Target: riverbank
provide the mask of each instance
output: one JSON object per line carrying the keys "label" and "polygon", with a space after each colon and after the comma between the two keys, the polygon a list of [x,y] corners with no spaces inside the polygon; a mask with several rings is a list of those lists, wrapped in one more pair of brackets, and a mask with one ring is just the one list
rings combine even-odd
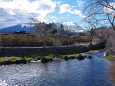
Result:
{"label": "riverbank", "polygon": [[105,57],[110,60],[114,60],[115,62],[115,55],[109,55],[105,56]]}
{"label": "riverbank", "polygon": [[99,43],[101,44],[97,44],[92,46],[84,46],[86,45],[71,47],[62,47],[46,48],[47,49],[41,48],[30,48],[32,49],[28,48],[5,48],[1,49],[0,58],[0,64],[18,64],[22,63],[26,64],[25,63],[38,61],[44,63],[48,63],[46,62],[52,61],[58,59],[66,59],[64,60],[73,59],[77,59],[81,60],[85,58],[91,58],[93,57],[81,55],[80,53],[94,53],[99,51],[96,49],[102,49],[105,47],[101,45],[103,44]]}
{"label": "riverbank", "polygon": [[[75,54],[61,55],[49,54],[51,55],[45,56],[40,56],[26,57],[28,56],[22,57],[11,56],[9,57],[0,57],[0,65],[11,64],[23,64],[31,62],[38,62],[45,63],[55,60],[61,60],[65,59],[63,60],[75,59],[82,60],[86,58],[91,59],[92,57],[87,55],[79,54]],[[92,50],[88,52],[86,53],[94,53],[98,51],[99,50]]]}
{"label": "riverbank", "polygon": [[104,49],[105,47],[103,43],[98,43],[100,44],[96,44],[92,46],[85,45],[71,46],[61,47],[63,46],[59,47],[53,47],[41,48],[43,47],[39,48],[35,47],[28,48],[24,47],[24,48],[19,47],[15,48],[12,47],[8,48],[3,48],[5,47],[0,48],[0,57],[4,57],[4,56],[8,57],[12,56],[21,57],[28,56],[26,57],[41,56],[47,56],[51,54],[60,55],[67,55],[71,54],[69,55],[74,54],[83,53],[87,52],[91,50]]}
{"label": "riverbank", "polygon": [[13,56],[9,57],[0,57],[0,64],[16,64],[25,63],[23,64],[30,62],[39,62],[46,63],[50,61],[61,59],[66,59],[64,60],[72,59],[76,59],[74,58],[78,59],[82,59],[81,56],[80,58],[78,54],[74,54],[72,55],[56,55],[42,56],[28,57],[17,57]]}

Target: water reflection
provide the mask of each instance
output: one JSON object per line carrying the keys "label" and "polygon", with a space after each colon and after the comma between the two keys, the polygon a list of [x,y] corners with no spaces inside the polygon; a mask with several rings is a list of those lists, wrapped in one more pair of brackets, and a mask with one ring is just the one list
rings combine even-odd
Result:
{"label": "water reflection", "polygon": [[113,85],[114,86],[115,86],[115,61],[112,61],[112,66],[110,72],[110,79]]}
{"label": "water reflection", "polygon": [[40,63],[32,63],[16,65],[12,65],[0,66],[0,80],[4,81],[5,80],[8,85],[9,86],[15,86],[13,85],[22,86],[20,85],[25,86],[112,86],[112,84],[109,79],[108,76],[109,78],[108,70],[109,70],[111,66],[111,62],[110,61],[105,59],[106,58],[95,58],[91,59],[87,59],[80,61],[79,61],[75,59],[70,60],[66,61],[63,60],[59,61],[55,61],[44,64]]}

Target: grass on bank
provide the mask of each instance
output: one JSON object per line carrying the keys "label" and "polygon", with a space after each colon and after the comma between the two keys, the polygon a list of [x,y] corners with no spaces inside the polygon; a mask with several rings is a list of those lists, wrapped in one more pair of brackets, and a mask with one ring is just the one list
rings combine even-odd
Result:
{"label": "grass on bank", "polygon": [[22,63],[26,63],[28,61],[26,59],[19,57],[11,56],[13,57],[0,57],[0,64],[11,64],[16,63],[17,64]]}
{"label": "grass on bank", "polygon": [[108,56],[104,56],[106,57],[110,60],[115,60],[115,55],[106,55]]}
{"label": "grass on bank", "polygon": [[26,57],[17,57],[13,56],[9,57],[0,57],[0,64],[14,64],[27,63],[33,60],[34,61],[38,61],[39,59],[42,63],[46,63],[53,60],[55,58],[56,58],[60,59],[58,58],[67,60],[70,59],[78,59],[79,54],[78,56],[78,54],[74,54],[72,55],[55,55],[41,56],[28,57],[24,56]]}
{"label": "grass on bank", "polygon": [[72,55],[60,55],[59,58],[67,60],[70,59],[76,59],[74,58],[78,59],[78,54],[74,54]]}
{"label": "grass on bank", "polygon": [[89,53],[96,53],[100,51],[97,50],[90,50]]}

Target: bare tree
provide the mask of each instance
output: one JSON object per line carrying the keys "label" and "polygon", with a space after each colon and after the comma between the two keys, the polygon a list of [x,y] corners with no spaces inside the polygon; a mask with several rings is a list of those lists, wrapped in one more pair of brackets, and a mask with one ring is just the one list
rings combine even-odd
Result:
{"label": "bare tree", "polygon": [[83,10],[85,15],[88,16],[86,18],[90,20],[92,20],[98,22],[98,24],[105,24],[105,22],[107,26],[109,24],[107,23],[108,21],[110,26],[111,25],[115,32],[115,0],[87,0],[84,6],[84,10]]}
{"label": "bare tree", "polygon": [[88,28],[88,29],[90,33],[91,38],[90,42],[90,46],[94,45],[93,44],[93,41],[95,33],[94,28],[95,30],[98,26],[98,24],[99,22],[95,19],[96,20],[88,18],[84,18],[85,22],[87,22],[89,24],[90,28]]}
{"label": "bare tree", "polygon": [[58,30],[59,28],[59,34],[62,35],[63,35],[64,30],[64,26],[63,23],[60,23],[59,26]]}
{"label": "bare tree", "polygon": [[33,22],[35,26],[33,27],[35,27],[35,31],[39,34],[43,42],[44,48],[46,48],[47,39],[48,27],[46,23],[42,22],[39,20],[35,18],[30,18]]}
{"label": "bare tree", "polygon": [[[84,6],[84,10],[83,10],[85,15],[87,16],[85,19],[85,20],[90,26],[95,29],[96,28],[99,26],[106,26],[110,25],[112,27],[113,31],[114,34],[115,32],[115,0],[87,0]],[[112,45],[108,47],[110,47],[113,45],[113,41],[109,41],[113,39],[112,38],[114,37],[110,36],[112,34],[108,32],[110,31],[107,32],[109,35],[106,34],[106,37],[109,37],[105,40],[107,41],[107,46],[110,45]],[[91,38],[93,38],[93,29],[91,31],[92,35]],[[100,35],[97,36],[102,38],[102,36],[98,36]]]}

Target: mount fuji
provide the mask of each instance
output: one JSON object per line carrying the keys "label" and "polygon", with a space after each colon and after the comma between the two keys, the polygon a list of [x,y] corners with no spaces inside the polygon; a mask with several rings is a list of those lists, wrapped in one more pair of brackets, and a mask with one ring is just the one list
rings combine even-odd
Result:
{"label": "mount fuji", "polygon": [[6,28],[0,29],[1,32],[10,32],[21,31],[25,31],[31,33],[35,32],[34,31],[34,25],[30,24],[16,24],[18,25],[11,26]]}

